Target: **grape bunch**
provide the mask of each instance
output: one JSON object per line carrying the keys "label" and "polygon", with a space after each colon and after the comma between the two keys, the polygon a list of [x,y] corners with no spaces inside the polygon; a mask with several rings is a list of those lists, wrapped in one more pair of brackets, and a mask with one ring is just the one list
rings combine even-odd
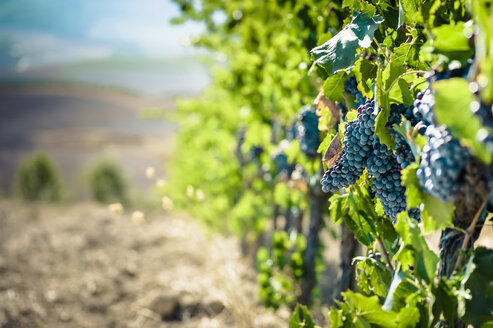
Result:
{"label": "grape bunch", "polygon": [[351,76],[345,83],[344,88],[345,86],[345,92],[346,92],[352,95],[355,99],[355,101],[354,108],[358,108],[365,103],[366,99],[364,98],[362,94],[357,88],[357,81],[355,77]]}
{"label": "grape bunch", "polygon": [[[321,181],[323,192],[335,191],[354,184],[361,175],[366,167],[370,175],[373,179],[372,190],[377,198],[381,200],[385,213],[394,220],[399,212],[406,210],[406,204],[405,189],[402,185],[400,173],[401,168],[397,159],[391,150],[381,143],[378,137],[374,136],[375,126],[374,102],[370,100],[358,108],[358,115],[356,119],[347,123],[344,132],[343,148],[335,163],[324,175]],[[388,127],[400,122],[399,112],[394,108],[387,124]],[[419,219],[419,210],[412,210],[409,215]]]}
{"label": "grape bunch", "polygon": [[410,165],[411,163],[415,161],[414,155],[413,154],[411,148],[407,142],[401,135],[397,135],[395,138],[396,143],[395,148],[395,153],[397,161],[400,165],[402,169],[403,169]]}
{"label": "grape bunch", "polygon": [[426,74],[426,78],[429,83],[445,79],[448,79],[456,77],[467,79],[470,72],[470,69],[472,65],[473,59],[468,59],[467,64],[460,67],[448,68],[448,67],[439,71],[436,69],[430,71]]}
{"label": "grape bunch", "polygon": [[435,103],[433,95],[429,87],[422,92],[418,94],[415,102],[413,111],[415,115],[422,123],[418,131],[427,137],[427,144],[423,147],[421,155],[421,161],[417,173],[418,181],[425,191],[443,201],[452,201],[461,188],[462,184],[460,180],[462,170],[469,161],[471,156],[467,149],[461,146],[458,140],[454,138],[448,129],[442,126],[436,126],[434,121],[433,108]]}
{"label": "grape bunch", "polygon": [[[375,136],[373,143],[373,152],[369,157],[367,163],[367,167],[369,174],[373,177],[372,190],[381,202],[385,213],[390,217],[395,220],[398,213],[406,210],[406,202],[405,189],[402,185],[401,175],[400,172],[402,164],[399,163],[398,156],[393,154],[392,150],[379,141],[379,138]],[[420,214],[419,209],[410,209],[409,215],[419,221]],[[389,122],[392,122],[392,113]]]}
{"label": "grape bunch", "polygon": [[357,118],[351,121],[347,122],[344,133],[343,148],[340,155],[336,160],[334,165],[326,172],[321,180],[322,188],[323,192],[336,191],[343,187],[347,187],[355,183],[363,172],[366,165],[366,161],[372,149],[373,137],[375,125],[375,116],[373,113],[373,101],[368,101],[358,108],[359,113]]}
{"label": "grape bunch", "polygon": [[390,169],[377,177],[374,178],[372,185],[372,189],[375,193],[377,197],[381,202],[385,213],[394,220],[399,212],[406,211],[406,204],[405,189],[401,184],[400,167],[393,157],[389,164],[392,165]]}
{"label": "grape bunch", "polygon": [[314,158],[318,155],[317,151],[320,144],[320,134],[318,128],[318,117],[316,114],[316,108],[308,105],[303,107],[297,117],[296,128],[296,137],[300,144],[301,150],[306,156],[310,158]]}
{"label": "grape bunch", "polygon": [[418,93],[415,100],[414,105],[413,113],[417,120],[421,121],[422,123],[417,131],[423,136],[426,130],[429,125],[434,123],[434,115],[432,110],[435,103],[434,98],[429,87],[422,91]]}
{"label": "grape bunch", "polygon": [[443,201],[452,201],[461,188],[460,175],[463,168],[469,162],[470,156],[469,152],[455,139],[445,127],[437,127],[431,124],[426,130],[425,135],[427,139],[428,143],[423,147],[420,166],[417,171],[417,176],[420,184],[427,192]]}

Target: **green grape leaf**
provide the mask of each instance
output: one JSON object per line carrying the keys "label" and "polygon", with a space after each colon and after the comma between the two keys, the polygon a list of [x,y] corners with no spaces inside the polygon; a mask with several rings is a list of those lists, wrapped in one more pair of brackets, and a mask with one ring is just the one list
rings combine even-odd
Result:
{"label": "green grape leaf", "polygon": [[344,83],[347,81],[348,77],[343,71],[340,71],[326,79],[323,85],[323,92],[326,97],[331,100],[339,102],[344,102],[343,94],[344,92]]}
{"label": "green grape leaf", "polygon": [[464,22],[460,22],[455,25],[451,24],[445,24],[431,30],[434,37],[430,44],[433,49],[433,52],[442,54],[452,59],[456,59],[457,60],[470,58],[474,52],[466,36],[464,29],[465,29]]}
{"label": "green grape leaf", "polygon": [[393,311],[399,311],[403,308],[414,305],[413,304],[412,300],[419,298],[421,291],[416,285],[414,279],[411,274],[407,272],[405,277],[400,283],[397,287],[394,293],[394,300]]}
{"label": "green grape leaf", "polygon": [[398,2],[399,13],[398,20],[398,24],[397,28],[400,28],[404,23],[405,25],[405,14],[404,9],[402,5],[402,1],[400,0]]}
{"label": "green grape leaf", "polygon": [[345,214],[343,217],[344,221],[348,227],[353,233],[359,242],[366,246],[370,246],[374,241],[372,234],[374,227],[373,228],[369,225],[368,221],[363,218],[359,213],[354,213],[351,215]]}
{"label": "green grape leaf", "polygon": [[388,96],[385,90],[385,84],[383,78],[383,70],[379,67],[377,71],[376,86],[376,94],[375,109],[374,113],[377,114],[375,125],[375,134],[379,137],[381,142],[392,148],[391,146],[394,140],[390,135],[386,127],[390,113],[390,106]]}
{"label": "green grape leaf", "polygon": [[315,325],[311,316],[306,306],[298,304],[295,309],[292,315],[291,316],[289,323],[289,328],[315,328]]}
{"label": "green grape leaf", "polygon": [[443,277],[438,283],[434,283],[431,288],[431,291],[434,296],[434,300],[432,310],[433,315],[437,321],[441,314],[443,314],[446,322],[452,325],[457,314],[458,304],[458,300],[451,287]]}
{"label": "green grape leaf", "polygon": [[342,320],[343,314],[342,310],[338,309],[334,307],[332,307],[331,306],[329,315],[330,325],[332,328],[336,328],[343,327],[343,323]]}
{"label": "green grape leaf", "polygon": [[478,131],[481,129],[481,123],[479,118],[471,112],[470,107],[474,99],[473,95],[466,80],[459,78],[453,78],[439,81],[432,84],[432,88],[434,91],[435,105],[434,110],[437,122],[445,125],[451,130],[452,134],[464,144],[472,149],[475,155],[487,163],[491,162],[491,154],[487,151],[485,147],[477,138]]}
{"label": "green grape leaf", "polygon": [[402,262],[403,265],[412,265],[416,267],[415,275],[424,280],[429,284],[435,276],[436,266],[439,260],[438,256],[430,249],[427,243],[421,234],[421,232],[415,220],[410,219],[407,212],[402,212],[397,215],[397,221],[394,227],[401,237],[402,243],[401,247],[398,252],[394,257]]}
{"label": "green grape leaf", "polygon": [[391,89],[389,93],[390,103],[394,103],[398,104],[402,103],[407,106],[409,106],[413,104],[414,100],[414,98],[410,90],[410,83],[409,83],[404,79],[399,79],[395,86]]}
{"label": "green grape leaf", "polygon": [[330,206],[329,207],[330,215],[335,224],[336,223],[342,219],[346,212],[347,206],[348,208],[348,199],[347,195],[343,195],[335,194],[329,199]]}
{"label": "green grape leaf", "polygon": [[438,256],[432,251],[429,249],[423,252],[417,252],[416,257],[416,275],[424,280],[428,283],[432,282],[435,276],[436,272],[436,267],[439,260]]}
{"label": "green grape leaf", "polygon": [[345,302],[350,304],[352,308],[352,312],[357,320],[364,322],[373,326],[382,327],[395,327],[396,323],[396,313],[391,311],[384,311],[382,308],[377,296],[368,297],[361,294],[350,291],[342,293]]}
{"label": "green grape leaf", "polygon": [[378,7],[379,11],[382,15],[384,19],[385,23],[386,26],[392,28],[392,29],[396,29],[398,28],[399,16],[399,12],[395,5],[395,2],[390,0],[381,0],[377,2],[379,3],[374,2]]}
{"label": "green grape leaf", "polygon": [[396,62],[392,62],[386,66],[382,73],[380,69],[377,73],[378,105],[382,108],[381,109],[377,116],[375,126],[375,135],[388,147],[393,149],[395,142],[386,126],[390,112],[390,101],[388,91],[393,97],[401,100],[405,97],[409,98],[412,97],[410,93],[404,97],[402,88],[406,89],[408,93],[409,91],[406,84],[394,83],[402,74],[406,72],[406,68],[398,61]]}
{"label": "green grape leaf", "polygon": [[413,163],[401,171],[402,179],[402,185],[406,187],[406,192],[405,190],[407,205],[408,208],[418,207],[422,201],[422,197],[420,189],[418,180],[416,174],[416,172],[419,166],[418,163]]}
{"label": "green grape leaf", "polygon": [[392,275],[389,269],[382,263],[374,258],[362,257],[353,257],[353,263],[356,263],[356,270],[357,276],[356,276],[358,291],[367,295],[376,295],[380,297],[385,297],[387,293],[392,280]]}
{"label": "green grape leaf", "polygon": [[329,75],[333,74],[338,71],[347,68],[353,64],[356,56],[356,52],[359,47],[367,48],[371,45],[374,33],[378,27],[384,20],[378,15],[372,17],[366,13],[362,13],[355,16],[350,24],[346,25],[342,30],[328,41],[322,45],[312,49],[310,52],[315,59],[315,64],[323,67]]}
{"label": "green grape leaf", "polygon": [[401,63],[402,66],[406,65],[411,67],[415,69],[426,69],[427,65],[420,60],[419,55],[419,48],[416,44],[412,43],[404,43],[395,49],[391,57],[391,61]]}
{"label": "green grape leaf", "polygon": [[418,308],[413,306],[411,307],[406,307],[401,309],[397,318],[398,324],[397,328],[411,328],[416,327],[419,322],[420,318],[420,312]]}
{"label": "green grape leaf", "polygon": [[424,207],[422,215],[423,219],[424,227],[424,232],[427,233],[434,231],[438,229],[442,229],[446,227],[452,226],[452,221],[453,215],[455,208],[453,202],[442,202],[437,198],[428,194],[424,193],[422,196]]}
{"label": "green grape leaf", "polygon": [[417,0],[400,0],[399,3],[399,7],[403,6],[402,7],[404,16],[405,16],[405,20],[407,24],[412,25],[416,23],[416,19],[418,12],[420,4],[421,3]]}
{"label": "green grape leaf", "polygon": [[483,247],[478,247],[474,252],[473,256],[469,261],[466,267],[466,277],[461,283],[461,290],[464,292],[469,290],[471,297],[466,300],[466,310],[462,320],[467,323],[476,327],[491,327],[491,322],[493,322],[493,283],[491,279],[491,274],[493,271],[493,250]]}
{"label": "green grape leaf", "polygon": [[384,304],[383,303],[382,309],[386,311],[390,311],[393,309],[394,303],[394,294],[397,288],[401,282],[405,277],[405,273],[402,271],[396,271],[395,273],[386,298]]}
{"label": "green grape leaf", "polygon": [[373,91],[371,87],[371,83],[376,77],[378,66],[374,63],[370,61],[365,59],[362,57],[356,62],[353,70],[358,83],[358,90],[362,92],[363,96],[369,99],[373,98]]}

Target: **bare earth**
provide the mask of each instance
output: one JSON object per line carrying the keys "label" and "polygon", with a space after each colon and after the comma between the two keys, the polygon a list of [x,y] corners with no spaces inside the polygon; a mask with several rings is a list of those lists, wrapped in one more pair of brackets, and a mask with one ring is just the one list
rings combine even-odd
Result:
{"label": "bare earth", "polygon": [[254,270],[242,260],[235,240],[205,234],[200,226],[186,218],[162,215],[150,216],[143,222],[134,222],[129,214],[117,215],[102,207],[89,203],[69,206],[25,205],[11,201],[0,201],[0,319],[0,327],[286,327],[287,310],[277,315],[267,312],[256,302],[257,290]]}

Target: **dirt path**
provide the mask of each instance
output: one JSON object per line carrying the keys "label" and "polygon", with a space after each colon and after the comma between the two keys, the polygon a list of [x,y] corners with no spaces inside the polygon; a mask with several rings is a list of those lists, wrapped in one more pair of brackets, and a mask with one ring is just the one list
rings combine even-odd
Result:
{"label": "dirt path", "polygon": [[36,205],[28,206],[10,201],[0,201],[0,327],[286,327],[286,312],[283,318],[267,312],[256,302],[257,289],[254,270],[241,260],[236,241],[205,234],[198,224],[185,218],[160,214],[147,217],[144,222],[134,222],[129,214],[117,215],[102,207],[92,204],[61,206]]}

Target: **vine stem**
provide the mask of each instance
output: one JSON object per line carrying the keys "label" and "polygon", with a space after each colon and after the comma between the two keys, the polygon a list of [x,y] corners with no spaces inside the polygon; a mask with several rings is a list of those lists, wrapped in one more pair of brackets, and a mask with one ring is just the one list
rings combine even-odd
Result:
{"label": "vine stem", "polygon": [[381,247],[384,254],[384,256],[391,271],[394,271],[393,265],[392,264],[388,253],[380,237],[377,237],[377,239]]}
{"label": "vine stem", "polygon": [[[481,206],[478,210],[473,219],[473,220],[468,228],[467,228],[465,237],[461,247],[461,249],[463,249],[467,248],[467,246],[474,232],[475,228],[483,210],[486,205],[489,198],[488,195],[484,200]],[[462,263],[462,257],[460,254],[455,265],[455,270],[459,269]]]}
{"label": "vine stem", "polygon": [[377,45],[382,54],[385,58],[388,64],[389,62],[390,64],[390,60],[377,40],[376,40],[375,36],[373,39],[374,41]]}
{"label": "vine stem", "polygon": [[390,91],[401,78],[407,75],[414,74],[424,74],[428,72],[421,70],[413,70],[415,71],[410,71],[403,73],[396,78],[393,82],[389,88],[384,91],[387,95]]}

